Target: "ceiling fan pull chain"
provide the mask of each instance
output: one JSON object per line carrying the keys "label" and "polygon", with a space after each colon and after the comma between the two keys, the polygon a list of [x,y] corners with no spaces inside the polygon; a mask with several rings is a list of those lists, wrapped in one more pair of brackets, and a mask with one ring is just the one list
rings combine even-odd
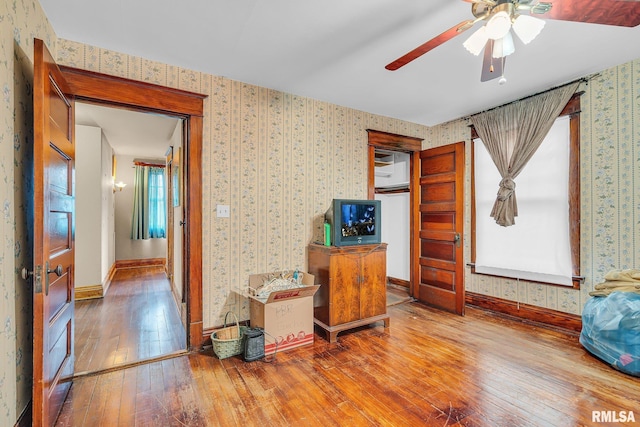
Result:
{"label": "ceiling fan pull chain", "polygon": [[493,59],[493,51],[494,43],[492,42],[490,42],[491,52],[490,68],[489,69],[490,73],[492,73],[494,72]]}

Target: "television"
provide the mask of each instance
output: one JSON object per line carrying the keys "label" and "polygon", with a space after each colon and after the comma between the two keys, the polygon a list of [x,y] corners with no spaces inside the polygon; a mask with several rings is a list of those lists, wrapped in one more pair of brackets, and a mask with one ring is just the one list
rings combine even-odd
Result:
{"label": "television", "polygon": [[333,199],[331,205],[325,214],[325,223],[329,225],[330,243],[325,237],[325,244],[330,244],[334,246],[344,246],[381,243],[381,231],[380,227],[381,223],[381,202],[378,200]]}

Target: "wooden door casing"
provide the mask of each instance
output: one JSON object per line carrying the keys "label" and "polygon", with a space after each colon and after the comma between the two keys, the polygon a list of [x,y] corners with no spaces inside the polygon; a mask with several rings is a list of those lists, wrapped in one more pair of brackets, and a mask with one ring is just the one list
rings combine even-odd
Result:
{"label": "wooden door casing", "polygon": [[448,311],[463,315],[465,294],[464,287],[464,267],[462,238],[463,232],[464,189],[464,142],[458,143],[422,151],[420,155],[420,188],[419,275],[417,298],[420,301]]}
{"label": "wooden door casing", "polygon": [[417,231],[419,226],[419,164],[420,160],[419,156],[423,142],[423,138],[412,137],[375,130],[367,129],[369,150],[368,175],[368,199],[375,199],[375,152],[376,148],[392,151],[398,151],[408,153],[410,158],[409,213],[409,275],[409,294],[413,297],[418,294],[418,282],[419,278],[418,267],[418,244],[419,236]]}
{"label": "wooden door casing", "polygon": [[72,377],[74,368],[73,340],[74,336],[74,198],[74,103],[62,74],[42,41],[37,39],[34,43],[34,255],[33,277],[34,290],[33,311],[34,315],[33,358],[33,426],[49,426],[54,424],[71,385],[66,379]]}
{"label": "wooden door casing", "polygon": [[203,330],[202,247],[202,186],[198,184],[202,182],[203,113],[205,95],[185,91],[69,67],[62,66],[61,69],[74,95],[78,99],[100,104],[111,105],[138,111],[148,111],[183,118],[185,122],[183,133],[183,175],[185,183],[194,183],[194,185],[185,185],[182,200],[184,204],[183,247],[184,266],[183,273],[183,288],[186,301],[187,344],[189,349],[200,349],[206,340]]}

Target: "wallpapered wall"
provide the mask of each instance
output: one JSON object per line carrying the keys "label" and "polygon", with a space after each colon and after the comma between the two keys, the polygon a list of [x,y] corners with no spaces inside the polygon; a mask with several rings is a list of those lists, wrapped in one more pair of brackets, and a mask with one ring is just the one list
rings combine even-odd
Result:
{"label": "wallpapered wall", "polygon": [[[240,315],[247,316],[246,308],[235,292],[243,286],[249,273],[305,266],[305,245],[320,236],[321,216],[332,197],[363,197],[366,193],[366,129],[371,128],[425,138],[424,149],[466,140],[466,158],[471,159],[470,135],[467,121],[463,119],[428,128],[208,75],[156,63],[60,39],[59,61],[74,66],[208,94],[205,123],[204,183],[204,290],[205,328],[218,324],[227,309],[239,309]],[[605,71],[581,87],[585,92],[581,99],[581,273],[587,278],[580,290],[466,273],[466,286],[469,291],[580,315],[589,293],[610,269],[640,266],[640,249],[636,243],[640,233],[639,201],[633,196],[640,193],[640,95],[640,59]],[[470,192],[466,190],[465,261],[470,260]],[[217,203],[231,205],[232,219],[218,219],[212,214]],[[471,169],[467,161],[464,187],[470,189]]]}
{"label": "wallpapered wall", "polygon": [[42,38],[50,47],[57,39],[38,2],[25,0],[0,1],[0,203],[1,207],[0,222],[0,349],[0,425],[13,425],[31,398],[32,370],[32,321],[31,286],[19,277],[20,269],[31,264],[32,237],[27,224],[28,215],[33,209],[32,194],[28,192],[32,185],[33,157],[33,108],[32,103],[33,67],[33,37]]}
{"label": "wallpapered wall", "polygon": [[[32,128],[33,37],[42,38],[63,64],[207,94],[204,139],[203,222],[204,328],[219,324],[225,311],[231,308],[246,317],[246,311],[233,292],[242,288],[249,273],[305,266],[305,245],[320,235],[321,216],[332,197],[363,197],[366,193],[366,128],[425,138],[424,148],[469,140],[469,130],[464,119],[430,128],[258,87],[64,40],[58,40],[37,2],[21,0],[0,3],[0,201],[2,208],[0,223],[0,425],[12,425],[29,400],[31,391],[31,317],[30,288],[18,277],[21,266],[30,264],[30,241],[26,220],[32,201],[23,195],[31,187],[33,133]],[[582,101],[581,150],[582,272],[588,280],[580,291],[466,274],[467,290],[578,314],[589,292],[610,268],[640,267],[640,94],[640,59],[605,71],[586,86]],[[230,204],[232,217],[220,220],[212,214],[216,204]],[[469,260],[469,195],[467,191],[465,258]],[[466,166],[466,189],[470,188],[470,166]],[[465,152],[470,159],[470,143]]]}
{"label": "wallpapered wall", "polygon": [[[238,295],[246,285],[249,274],[285,269],[306,268],[306,247],[312,240],[320,239],[323,216],[333,197],[366,198],[367,173],[367,128],[425,138],[428,131],[426,127],[234,81],[225,78],[192,71],[66,40],[58,40],[57,62],[65,65],[206,94],[204,126],[203,161],[203,304],[205,328],[222,324],[225,313],[231,309],[248,320],[248,303]],[[216,218],[216,204],[230,204],[231,218]]]}
{"label": "wallpapered wall", "polygon": [[[581,275],[585,276],[585,281],[580,290],[472,274],[467,270],[465,280],[466,290],[482,294],[580,315],[583,307],[595,285],[602,282],[606,273],[613,269],[640,268],[640,58],[630,62],[603,71],[587,83],[581,84],[579,91],[585,92],[581,97],[580,183],[581,209]],[[428,146],[437,146],[470,139],[467,120],[458,120],[430,128],[427,142]],[[465,261],[470,260],[470,194],[466,190],[465,233]],[[471,174],[470,165],[466,164],[465,188],[469,188]],[[471,145],[467,143],[465,155],[468,160],[471,155]]]}

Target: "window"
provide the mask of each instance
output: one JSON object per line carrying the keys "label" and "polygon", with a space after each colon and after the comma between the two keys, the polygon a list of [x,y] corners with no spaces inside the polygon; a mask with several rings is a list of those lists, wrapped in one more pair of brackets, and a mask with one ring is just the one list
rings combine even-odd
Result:
{"label": "window", "polygon": [[579,183],[578,175],[579,146],[579,96],[575,96],[569,103],[545,139],[516,180],[516,192],[519,214],[516,218],[516,225],[509,227],[500,227],[490,215],[501,177],[483,144],[478,139],[474,139],[474,184],[473,188],[474,210],[474,234],[472,256],[475,273],[485,274],[559,285],[579,287]]}
{"label": "window", "polygon": [[136,172],[134,186],[134,203],[131,238],[135,240],[166,237],[166,191],[165,184],[164,167],[156,167],[144,165],[136,165]]}

